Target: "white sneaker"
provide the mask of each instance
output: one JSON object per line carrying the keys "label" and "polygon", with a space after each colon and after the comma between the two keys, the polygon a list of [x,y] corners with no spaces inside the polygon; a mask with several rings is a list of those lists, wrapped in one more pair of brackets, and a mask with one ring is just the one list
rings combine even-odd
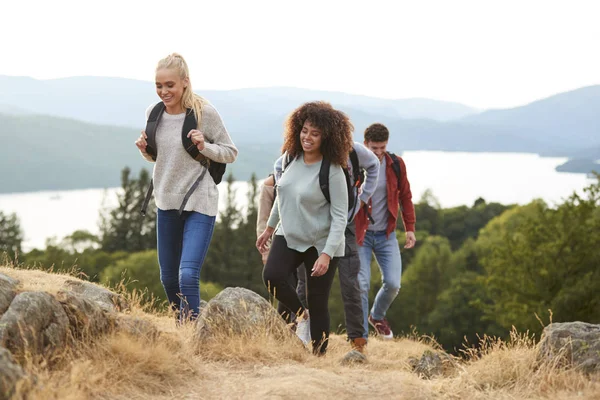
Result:
{"label": "white sneaker", "polygon": [[299,321],[298,321],[296,330],[296,334],[305,345],[311,342],[310,327],[310,318],[308,314],[305,316],[298,316]]}

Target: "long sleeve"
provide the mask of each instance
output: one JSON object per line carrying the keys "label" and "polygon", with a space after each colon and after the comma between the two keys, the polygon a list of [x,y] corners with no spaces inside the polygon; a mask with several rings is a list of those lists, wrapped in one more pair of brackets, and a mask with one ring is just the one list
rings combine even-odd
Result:
{"label": "long sleeve", "polygon": [[415,232],[416,216],[414,206],[412,200],[412,195],[409,181],[407,177],[406,166],[402,158],[399,157],[401,172],[400,186],[398,192],[398,198],[401,209],[402,217],[406,232]]}
{"label": "long sleeve", "polygon": [[283,172],[283,160],[285,156],[286,155],[282,155],[275,161],[274,166],[274,178],[276,184],[280,178]]}
{"label": "long sleeve", "polygon": [[203,133],[205,137],[205,147],[200,153],[210,159],[222,163],[232,163],[237,159],[238,150],[234,144],[217,110],[209,103],[205,103],[203,106],[201,126],[205,127]]}
{"label": "long sleeve", "polygon": [[331,165],[329,177],[329,186],[331,203],[330,204],[330,214],[332,219],[330,228],[323,252],[333,258],[340,246],[345,240],[344,232],[347,224],[348,202],[348,190],[345,177],[341,167],[337,165]]}
{"label": "long sleeve", "polygon": [[260,188],[260,191],[258,205],[258,213],[256,231],[257,229],[257,237],[264,232],[274,204],[274,187],[266,185],[263,183]]}
{"label": "long sleeve", "polygon": [[275,201],[271,210],[271,211],[267,224],[269,227],[276,228],[280,220],[279,209],[277,201]]}
{"label": "long sleeve", "polygon": [[367,203],[374,193],[377,185],[380,164],[376,155],[370,150],[363,145],[355,141],[354,148],[357,154],[359,165],[360,167],[365,169],[366,173],[366,178],[359,199],[365,203]]}

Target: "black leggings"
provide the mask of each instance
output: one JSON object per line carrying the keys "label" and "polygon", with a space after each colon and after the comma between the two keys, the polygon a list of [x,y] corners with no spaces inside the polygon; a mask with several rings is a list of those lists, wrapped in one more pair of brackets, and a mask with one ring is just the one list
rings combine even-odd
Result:
{"label": "black leggings", "polygon": [[330,329],[330,318],[328,305],[329,295],[334,277],[338,259],[333,257],[326,273],[319,277],[310,276],[310,270],[320,255],[313,246],[304,252],[299,252],[288,247],[285,238],[280,235],[275,235],[272,242],[268,258],[263,271],[263,279],[269,291],[273,295],[291,311],[298,314],[305,310],[296,292],[296,288],[290,284],[290,277],[303,262],[308,267],[306,283],[307,287],[307,305],[310,311],[310,319],[311,337],[313,345],[313,353],[325,353]]}

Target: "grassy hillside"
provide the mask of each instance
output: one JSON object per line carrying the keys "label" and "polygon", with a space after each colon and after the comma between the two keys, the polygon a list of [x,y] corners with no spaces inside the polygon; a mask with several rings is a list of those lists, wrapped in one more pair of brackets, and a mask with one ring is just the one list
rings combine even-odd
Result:
{"label": "grassy hillside", "polygon": [[[294,343],[265,338],[251,341],[238,337],[222,338],[196,346],[193,326],[175,327],[172,317],[146,312],[135,303],[130,314],[158,328],[159,336],[154,338],[143,335],[111,334],[59,355],[50,368],[44,360],[31,360],[23,367],[37,376],[37,386],[27,399],[196,399],[263,399],[280,398],[325,399],[387,398],[402,399],[578,399],[591,400],[600,397],[600,381],[575,371],[548,364],[535,367],[535,344],[523,335],[514,334],[510,343],[488,340],[480,353],[467,352],[454,370],[431,380],[422,379],[413,372],[408,362],[409,357],[420,357],[426,350],[435,350],[436,344],[425,338],[398,338],[388,342],[370,338],[367,364],[348,366],[340,365],[340,359],[348,350],[348,345],[341,336],[332,336],[328,354],[324,357],[316,358]],[[0,272],[21,280],[21,290],[33,290],[54,293],[67,276],[1,267]]]}

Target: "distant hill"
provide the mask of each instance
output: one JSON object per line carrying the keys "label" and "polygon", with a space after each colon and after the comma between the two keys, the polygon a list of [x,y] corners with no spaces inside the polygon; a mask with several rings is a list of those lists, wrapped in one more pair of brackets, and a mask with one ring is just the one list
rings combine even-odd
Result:
{"label": "distant hill", "polygon": [[[127,165],[136,173],[143,167],[151,170],[153,165],[144,160],[139,154],[134,144],[139,132],[130,128],[91,124],[69,119],[37,115],[19,116],[0,114],[0,193],[48,190],[58,190],[100,187],[114,187],[120,185],[120,170]],[[259,145],[243,144],[238,146],[241,154],[235,164],[228,166],[227,173],[232,172],[237,179],[248,180],[254,171],[261,177],[266,176],[272,168],[273,162],[279,153],[279,145]]]}
{"label": "distant hill", "polygon": [[[71,118],[89,122],[132,127],[138,128],[144,119],[144,111],[149,104],[158,100],[152,82],[120,78],[94,77],[76,77],[48,80],[38,80],[27,77],[0,76],[0,104],[10,104],[36,113]],[[395,118],[423,118],[444,121],[461,118],[479,111],[470,107],[455,103],[424,99],[389,100],[335,92],[328,92],[294,88],[277,87],[220,91],[210,90],[195,90],[212,102],[228,122],[232,130],[242,130],[250,123],[254,124],[258,121],[282,120],[292,110],[303,102],[314,100],[328,100],[339,107],[358,108],[370,113],[381,114]],[[280,130],[280,124],[258,123],[263,128]]]}
{"label": "distant hill", "polygon": [[[521,107],[504,110],[479,111],[461,104],[423,99],[389,100],[341,93],[289,88],[260,88],[219,91],[198,91],[217,107],[235,143],[240,149],[240,158],[232,168],[239,179],[247,179],[252,171],[262,174],[268,171],[266,167],[279,152],[284,121],[289,112],[302,103],[311,100],[327,100],[350,116],[355,126],[355,140],[362,141],[362,131],[373,122],[385,123],[391,130],[390,150],[399,153],[406,150],[426,150],[484,152],[526,152],[588,160],[593,158],[577,155],[582,149],[597,148],[600,137],[600,86],[590,86],[550,97]],[[20,116],[0,126],[0,137],[4,137],[0,154],[7,154],[7,160],[16,155],[5,149],[12,148],[18,152],[23,146],[22,137],[41,130],[47,135],[65,140],[64,146],[56,149],[57,164],[76,156],[65,154],[65,149],[75,146],[80,151],[85,131],[92,141],[98,140],[95,146],[106,151],[97,163],[92,163],[99,177],[104,175],[105,153],[118,160],[118,168],[131,161],[132,142],[145,125],[144,112],[148,105],[158,101],[151,82],[119,78],[79,77],[50,80],[38,80],[26,77],[0,76],[0,111],[3,119]],[[586,172],[587,164],[579,162],[562,165],[561,170],[572,172]],[[91,180],[95,174],[90,173],[85,179]],[[107,146],[106,136],[112,137]],[[18,185],[27,186],[25,180]],[[126,142],[119,141],[126,136]]]}
{"label": "distant hill", "polygon": [[559,94],[516,108],[501,110],[491,110],[463,118],[461,122],[485,127],[489,126],[500,127],[509,130],[519,137],[526,137],[541,142],[546,143],[551,147],[565,149],[561,152],[565,155],[583,147],[597,145],[600,138],[600,85],[595,85]]}

